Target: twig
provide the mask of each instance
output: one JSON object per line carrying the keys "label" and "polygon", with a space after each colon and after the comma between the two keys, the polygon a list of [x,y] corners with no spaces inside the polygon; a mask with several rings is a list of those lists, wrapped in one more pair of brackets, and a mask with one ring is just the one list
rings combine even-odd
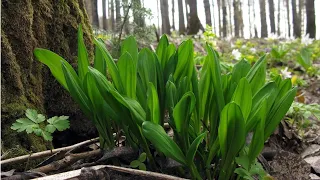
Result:
{"label": "twig", "polygon": [[154,23],[153,26],[154,30],[157,40],[158,43],[160,40],[158,32],[156,27]]}
{"label": "twig", "polygon": [[125,14],[124,20],[121,26],[119,35],[118,44],[120,45],[121,38],[123,29],[128,17],[129,11],[131,7],[131,3],[130,3],[127,10],[126,15]]}
{"label": "twig", "polygon": [[0,164],[3,168],[4,166],[12,164],[17,163],[24,161],[28,159],[31,160],[46,157],[54,154],[60,152],[66,152],[72,150],[76,148],[82,147],[93,143],[98,142],[99,138],[96,138],[92,139],[75,144],[74,145],[61,148],[50,150],[40,152],[29,155],[25,155],[13,158],[2,160],[0,163]]}
{"label": "twig", "polygon": [[44,166],[30,170],[29,172],[37,172],[46,173],[64,168],[68,166],[81,159],[83,159],[95,156],[102,154],[102,151],[99,149],[91,151],[75,154],[71,154],[62,159],[58,161],[56,161]]}

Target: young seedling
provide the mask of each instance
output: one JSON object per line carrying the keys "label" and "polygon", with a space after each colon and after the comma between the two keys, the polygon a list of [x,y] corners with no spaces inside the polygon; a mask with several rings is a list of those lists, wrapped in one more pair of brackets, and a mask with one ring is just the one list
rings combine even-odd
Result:
{"label": "young seedling", "polygon": [[146,165],[144,163],[146,159],[146,153],[141,153],[138,159],[131,162],[130,165],[132,168],[137,168],[137,166],[140,170],[144,170],[145,171],[146,169]]}

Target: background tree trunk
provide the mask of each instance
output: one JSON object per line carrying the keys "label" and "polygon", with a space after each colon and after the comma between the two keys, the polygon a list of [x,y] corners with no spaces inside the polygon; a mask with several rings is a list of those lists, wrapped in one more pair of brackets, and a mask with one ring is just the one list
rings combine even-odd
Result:
{"label": "background tree trunk", "polygon": [[145,23],[144,18],[142,15],[141,10],[142,7],[141,2],[140,0],[132,0],[133,4],[133,11],[134,21],[137,26],[141,28],[145,27]]}
{"label": "background tree trunk", "polygon": [[281,9],[280,5],[280,1],[278,0],[278,10],[277,14],[278,12],[277,17],[278,21],[277,28],[277,33],[279,37],[281,35],[280,28],[281,21],[280,16],[281,12],[280,7]]}
{"label": "background tree trunk", "polygon": [[[91,37],[92,31],[85,9],[83,0],[76,0],[54,1],[44,0],[40,1],[24,0],[18,0],[14,1],[1,1],[1,27],[1,92],[1,139],[2,137],[1,151],[10,153],[5,157],[7,158],[44,150],[53,146],[45,142],[41,138],[34,135],[23,132],[19,133],[9,128],[15,120],[24,116],[24,113],[27,108],[34,108],[43,113],[48,117],[64,115],[70,116],[71,128],[63,133],[67,136],[70,144],[88,138],[88,132],[94,132],[95,130],[92,125],[91,121],[87,120],[65,90],[55,79],[50,73],[48,68],[34,58],[33,52],[34,48],[39,47],[49,49],[55,52],[66,59],[74,66],[77,61],[77,28],[81,22],[84,32],[84,37],[91,61],[93,49]],[[23,171],[26,164],[20,166],[8,167]],[[29,167],[33,167],[38,163],[34,161],[29,161]],[[78,135],[70,137],[72,132]],[[54,136],[54,144],[58,140]],[[98,134],[91,134],[92,137]]]}
{"label": "background tree trunk", "polygon": [[304,32],[304,16],[302,16],[302,14],[305,15],[302,13],[305,6],[304,4],[304,0],[299,0],[299,18],[300,20],[301,34],[305,33]]}
{"label": "background tree trunk", "polygon": [[221,18],[221,0],[217,0],[218,10],[218,15],[219,13],[218,17],[219,21],[218,19],[219,29],[219,34],[220,38],[222,35],[222,31]]}
{"label": "background tree trunk", "polygon": [[269,8],[269,16],[271,29],[271,33],[274,33],[274,35],[276,31],[275,30],[275,23],[274,8],[274,1],[272,0],[268,0]]}
{"label": "background tree trunk", "polygon": [[315,17],[314,0],[306,0],[306,11],[307,23],[306,27],[307,25],[306,33],[309,34],[310,39],[311,38],[315,38],[316,34],[316,30]]}
{"label": "background tree trunk", "polygon": [[87,14],[90,24],[93,24],[93,1],[91,0],[85,0],[84,3],[85,3],[85,7]]}
{"label": "background tree trunk", "polygon": [[103,13],[102,20],[103,27],[101,27],[105,30],[108,30],[107,16],[106,11],[106,7],[107,5],[106,0],[102,0],[102,9]]}
{"label": "background tree trunk", "polygon": [[99,28],[99,21],[98,12],[97,5],[98,7],[97,0],[93,0],[92,9],[92,25],[97,28]]}
{"label": "background tree trunk", "polygon": [[249,21],[249,25],[250,39],[252,36],[252,32],[251,29],[252,31],[252,27],[251,23],[252,25],[251,14],[251,0],[248,0],[248,9]]}
{"label": "background tree trunk", "polygon": [[259,0],[260,4],[260,11],[261,27],[261,37],[263,38],[268,36],[268,29],[266,19],[266,15],[265,0]]}
{"label": "background tree trunk", "polygon": [[240,4],[239,0],[235,0],[233,1],[234,15],[234,31],[235,31],[234,33],[235,37],[239,37],[239,33],[240,31],[239,27],[240,21],[240,15],[239,4]]}
{"label": "background tree trunk", "polygon": [[185,27],[184,18],[183,5],[182,0],[178,0],[178,4],[179,16],[179,32],[180,34],[184,34],[185,32]]}
{"label": "background tree trunk", "polygon": [[203,0],[205,12],[206,19],[206,23],[207,25],[212,26],[211,15],[210,5],[209,0]]}
{"label": "background tree trunk", "polygon": [[[120,6],[120,0],[115,0],[116,8],[116,28],[117,32],[120,31],[121,21]],[[124,11],[124,15],[125,13],[127,11]]]}
{"label": "background tree trunk", "polygon": [[293,33],[294,37],[301,37],[301,23],[300,18],[297,13],[296,2],[296,0],[292,0],[291,3],[292,1],[292,15],[293,19],[292,17],[293,27]]}
{"label": "background tree trunk", "polygon": [[[255,21],[256,19],[256,15],[254,10],[253,11],[253,16],[254,20],[253,18],[254,24],[254,37],[257,38],[258,38],[258,32]],[[252,3],[253,9],[256,9],[255,8],[255,0],[252,0],[253,4]]]}
{"label": "background tree trunk", "polygon": [[285,3],[286,3],[287,17],[288,31],[288,36],[290,37],[291,36],[291,32],[290,17],[290,13],[289,4],[289,0],[286,0]]}
{"label": "background tree trunk", "polygon": [[212,17],[213,30],[216,35],[217,33],[216,28],[217,30],[215,23],[215,17],[214,4],[214,0],[212,0],[212,10],[213,8]]}
{"label": "background tree trunk", "polygon": [[[232,11],[232,3],[231,1],[233,0],[227,0],[227,13],[229,17],[228,18],[228,22],[229,20],[228,25],[227,34],[230,34],[228,35],[233,36],[233,26],[234,22],[233,24]],[[233,14],[234,16],[234,13]]]}
{"label": "background tree trunk", "polygon": [[223,30],[222,30],[223,32],[223,37],[227,37],[227,25],[228,27],[227,18],[227,9],[226,5],[225,0],[222,0],[222,7],[223,15],[223,19],[222,24],[223,22],[223,28],[222,26]]}
{"label": "background tree trunk", "polygon": [[114,0],[109,0],[110,5],[110,9],[108,10],[112,13],[111,14],[109,17],[111,22],[111,27],[112,31],[115,31],[115,18],[114,13],[115,15],[114,8]]}
{"label": "background tree trunk", "polygon": [[161,17],[162,21],[162,33],[169,34],[170,34],[170,28],[169,15],[168,4],[168,0],[160,0]]}
{"label": "background tree trunk", "polygon": [[175,30],[175,17],[174,19],[175,15],[174,17],[175,10],[175,6],[174,3],[175,5],[175,0],[172,0],[172,29]]}
{"label": "background tree trunk", "polygon": [[190,8],[190,12],[188,22],[189,26],[188,33],[189,35],[196,34],[197,34],[200,29],[203,31],[205,31],[204,30],[203,26],[202,26],[198,16],[197,9],[197,1],[191,0],[189,0],[188,3],[188,4]]}
{"label": "background tree trunk", "polygon": [[[125,15],[128,10],[129,6],[128,0],[122,0],[123,17],[123,19]],[[126,34],[129,34],[130,30],[129,32],[129,19],[126,19],[126,21],[124,25],[124,30]]]}

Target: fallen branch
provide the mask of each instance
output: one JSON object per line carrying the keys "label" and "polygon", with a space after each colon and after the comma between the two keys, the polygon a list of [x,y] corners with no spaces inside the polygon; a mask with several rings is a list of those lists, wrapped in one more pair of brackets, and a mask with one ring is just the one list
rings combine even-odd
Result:
{"label": "fallen branch", "polygon": [[78,148],[95,143],[99,141],[99,138],[95,138],[93,139],[92,139],[85,141],[69,146],[61,148],[50,150],[40,152],[31,154],[29,155],[25,155],[13,158],[2,160],[1,160],[0,164],[2,167],[13,164],[25,161],[29,159],[30,160],[47,157],[56,153],[67,152],[74,149]]}

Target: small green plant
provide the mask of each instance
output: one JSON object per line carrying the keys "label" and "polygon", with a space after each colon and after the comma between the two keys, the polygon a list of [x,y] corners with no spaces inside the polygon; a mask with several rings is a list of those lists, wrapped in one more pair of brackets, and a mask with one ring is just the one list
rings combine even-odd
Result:
{"label": "small green plant", "polygon": [[253,176],[257,176],[260,178],[258,179],[263,179],[267,174],[260,163],[256,160],[252,163],[250,165],[249,161],[249,157],[247,155],[243,154],[235,159],[236,163],[241,167],[238,167],[235,171],[235,173],[239,175],[241,177],[240,179],[254,180]]}
{"label": "small green plant", "polygon": [[146,170],[146,165],[144,163],[146,159],[146,153],[141,153],[138,159],[133,161],[130,163],[130,167],[134,168],[138,168],[137,167],[141,170],[145,170],[144,171]]}
{"label": "small green plant", "polygon": [[277,61],[279,62],[279,61],[283,60],[283,58],[289,51],[289,49],[287,49],[283,46],[276,46],[278,47],[274,47],[272,48],[270,53],[273,58]]}
{"label": "small green plant", "polygon": [[55,116],[50,118],[46,120],[46,117],[42,114],[38,114],[36,110],[32,109],[27,109],[25,114],[27,118],[23,118],[17,119],[15,123],[12,124],[11,129],[15,130],[18,132],[26,131],[28,134],[33,133],[34,133],[38,136],[42,136],[46,141],[52,141],[52,133],[56,131],[56,130],[60,131],[64,131],[70,127],[69,123],[68,116]]}
{"label": "small green plant", "polygon": [[300,52],[297,57],[297,61],[304,69],[307,73],[308,75],[313,76],[319,73],[317,68],[313,67],[312,54],[311,49],[309,48],[302,48]]}

